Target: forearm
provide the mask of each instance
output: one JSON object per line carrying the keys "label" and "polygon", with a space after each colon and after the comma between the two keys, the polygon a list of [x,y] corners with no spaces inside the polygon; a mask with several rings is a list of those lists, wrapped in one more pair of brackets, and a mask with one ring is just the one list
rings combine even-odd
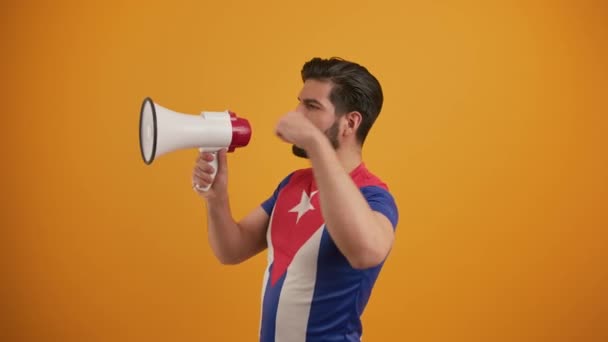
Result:
{"label": "forearm", "polygon": [[243,250],[241,247],[244,239],[242,231],[232,216],[229,203],[228,198],[208,200],[206,204],[207,208],[208,236],[209,243],[215,255],[222,264],[231,264],[238,263],[240,259],[239,251]]}
{"label": "forearm", "polygon": [[336,245],[349,261],[353,267],[363,268],[375,265],[384,259],[392,243],[392,236],[384,234],[376,216],[346,170],[342,166],[334,150],[327,139],[316,139],[313,145],[307,151],[312,164],[313,172],[318,187],[322,212],[326,223],[326,228]]}

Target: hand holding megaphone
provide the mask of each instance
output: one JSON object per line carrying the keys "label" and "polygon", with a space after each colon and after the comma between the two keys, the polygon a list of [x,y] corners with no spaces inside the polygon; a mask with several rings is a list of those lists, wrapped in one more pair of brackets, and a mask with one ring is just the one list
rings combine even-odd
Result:
{"label": "hand holding megaphone", "polygon": [[[236,114],[230,111],[218,112],[203,112],[199,115],[192,115],[175,112],[153,102],[150,98],[145,98],[142,104],[140,114],[140,148],[142,157],[145,163],[149,165],[159,156],[172,151],[180,149],[198,147],[200,151],[211,152],[214,158],[209,162],[214,170],[211,176],[215,177],[218,168],[217,161],[217,152],[225,148],[231,153],[238,147],[244,147],[249,143],[252,133],[250,124],[246,119],[238,118]],[[197,190],[208,191],[211,184],[203,189],[198,186]]]}
{"label": "hand holding megaphone", "polygon": [[227,179],[227,166],[226,149],[216,152],[218,153],[201,152],[197,157],[193,168],[192,177],[192,188],[206,198],[210,196],[214,197],[215,193],[222,195],[222,193],[226,191]]}

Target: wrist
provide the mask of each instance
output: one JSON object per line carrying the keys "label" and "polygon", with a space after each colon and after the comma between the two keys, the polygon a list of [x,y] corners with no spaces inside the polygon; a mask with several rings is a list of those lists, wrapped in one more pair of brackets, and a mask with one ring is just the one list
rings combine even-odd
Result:
{"label": "wrist", "polygon": [[331,148],[331,144],[329,140],[326,135],[319,130],[317,130],[313,133],[312,133],[306,144],[304,148],[309,156],[312,155],[317,154],[324,149]]}
{"label": "wrist", "polygon": [[226,194],[218,194],[215,193],[211,194],[206,195],[208,196],[203,196],[209,208],[221,207],[225,207],[228,203],[228,195]]}

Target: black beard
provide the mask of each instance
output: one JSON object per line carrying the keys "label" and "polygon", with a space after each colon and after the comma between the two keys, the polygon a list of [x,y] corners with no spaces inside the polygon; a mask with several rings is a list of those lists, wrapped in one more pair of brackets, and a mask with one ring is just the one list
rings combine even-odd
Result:
{"label": "black beard", "polygon": [[295,145],[292,145],[292,153],[296,156],[301,158],[308,159],[308,157],[307,152],[303,149]]}
{"label": "black beard", "polygon": [[[334,149],[334,151],[338,149],[340,145],[338,140],[338,136],[339,132],[338,122],[336,121],[333,125],[324,132],[325,136],[327,137]],[[295,145],[292,145],[292,153],[296,156],[302,158],[308,159],[307,152],[303,149]]]}

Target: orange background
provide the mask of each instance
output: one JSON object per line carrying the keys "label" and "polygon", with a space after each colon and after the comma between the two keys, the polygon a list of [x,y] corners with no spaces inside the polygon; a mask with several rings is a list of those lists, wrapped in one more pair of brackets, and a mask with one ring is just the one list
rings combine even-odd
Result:
{"label": "orange background", "polygon": [[235,267],[218,265],[207,244],[204,204],[189,188],[195,149],[164,155],[151,166],[143,165],[137,143],[140,100],[149,95],[161,105],[186,113],[230,109],[249,119],[255,130],[250,146],[230,156],[230,190],[234,215],[240,218],[266,198],[287,172],[307,164],[291,156],[290,148],[272,135],[277,118],[296,105],[301,64],[313,56],[339,56],[365,64],[383,82],[385,107],[364,148],[367,166],[389,183],[402,213],[394,249],[380,277],[364,318],[364,341],[608,341],[608,119],[608,6],[606,1],[316,1],[141,1],[11,1],[0,4],[2,141],[2,261],[0,341],[254,341],[257,336],[261,282],[266,253]]}

